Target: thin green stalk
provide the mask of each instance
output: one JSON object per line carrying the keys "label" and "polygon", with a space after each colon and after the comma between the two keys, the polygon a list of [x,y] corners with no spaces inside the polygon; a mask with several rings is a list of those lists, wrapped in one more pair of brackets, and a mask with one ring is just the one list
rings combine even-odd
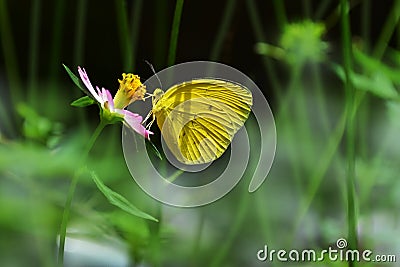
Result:
{"label": "thin green stalk", "polygon": [[376,45],[373,51],[373,56],[376,58],[381,58],[383,55],[391,37],[393,34],[395,29],[398,24],[400,16],[400,0],[396,0],[386,21],[380,36]]}
{"label": "thin green stalk", "polygon": [[243,187],[243,192],[241,192],[241,198],[237,207],[235,217],[233,220],[233,224],[230,228],[227,234],[221,247],[213,258],[209,266],[214,267],[224,266],[223,261],[233,245],[236,237],[240,230],[246,217],[248,210],[248,206],[251,195],[249,195],[246,186],[242,185]]}
{"label": "thin green stalk", "polygon": [[370,39],[371,19],[371,1],[369,0],[364,0],[362,4],[362,8],[361,25],[361,36],[363,41],[363,45],[365,45],[367,50],[368,51],[369,51],[369,47],[371,43]]}
{"label": "thin green stalk", "polygon": [[[264,31],[263,30],[261,21],[256,4],[254,0],[246,0],[247,9],[255,37],[258,42],[266,43],[266,39],[264,35]],[[278,100],[282,99],[282,87],[279,82],[277,77],[278,77],[273,65],[271,63],[270,59],[265,56],[261,56],[262,63],[269,80],[271,82],[273,91]]]}
{"label": "thin green stalk", "polygon": [[[296,113],[300,110],[290,110],[290,108],[294,106],[290,104],[292,100],[296,98],[296,91],[298,96],[303,92],[299,92],[295,89],[298,89],[298,84],[300,83],[300,79],[302,67],[300,65],[296,65],[292,67],[290,78],[290,82],[288,86],[288,92],[279,103],[280,107],[276,114],[276,119],[278,127],[280,126],[285,128],[283,130],[287,135],[288,140],[295,140],[300,139],[305,137],[304,133],[299,137],[295,137],[296,131],[292,128],[295,128],[292,123],[286,123],[291,121],[291,112]],[[296,153],[292,153],[290,154],[293,172],[293,176],[295,180],[298,191],[302,193],[302,185],[299,161],[295,157]],[[297,119],[302,122],[308,119]],[[304,127],[300,125],[300,128],[303,129]],[[301,110],[301,107],[297,108]]]}
{"label": "thin green stalk", "polygon": [[77,4],[77,11],[76,9],[77,16],[75,30],[74,56],[74,61],[76,65],[80,65],[84,63],[84,50],[85,38],[86,20],[87,6],[88,0],[80,0]]}
{"label": "thin green stalk", "polygon": [[228,28],[231,22],[235,9],[237,1],[238,0],[228,0],[224,9],[224,13],[218,30],[210,56],[211,61],[216,61],[220,56],[221,51],[223,42],[227,32],[228,32]]}
{"label": "thin green stalk", "polygon": [[[154,213],[156,217],[157,219],[158,217],[158,223],[153,221],[148,221],[148,223],[150,234],[150,238],[151,236],[149,243],[150,251],[152,251],[152,266],[159,267],[157,266],[162,266],[162,252],[163,254],[161,243],[162,235],[161,237],[161,232],[163,220],[162,211],[162,203],[157,201],[155,205],[156,210]],[[160,174],[164,176],[166,172],[166,162],[162,160],[160,166],[159,170]]]}
{"label": "thin green stalk", "polygon": [[[21,88],[19,69],[16,53],[15,46],[10,24],[9,15],[7,8],[6,0],[0,0],[0,34],[3,51],[3,55],[6,73],[9,86],[10,90],[9,89],[11,100],[11,105],[15,107],[18,101],[24,101],[22,92]],[[8,114],[1,112],[0,117],[9,130],[11,136],[15,131],[13,127],[12,121],[17,121],[15,114],[16,113]]]}
{"label": "thin green stalk", "polygon": [[397,49],[400,49],[400,24],[398,24],[397,27]]}
{"label": "thin green stalk", "polygon": [[319,5],[317,9],[316,8],[315,16],[314,16],[316,21],[321,20],[321,19],[325,14],[331,2],[331,0],[325,0],[323,1],[319,1]]}
{"label": "thin green stalk", "polygon": [[135,69],[136,65],[137,44],[138,44],[140,28],[140,23],[141,19],[142,11],[143,0],[136,0],[132,6],[132,10],[131,11],[132,15],[131,26],[131,42],[132,52],[131,65],[133,70]]}
{"label": "thin green stalk", "polygon": [[125,0],[117,0],[116,2],[115,0],[116,10],[117,15],[116,13],[117,22],[119,33],[121,49],[121,54],[123,65],[124,70],[128,72],[132,69],[132,51],[131,46],[132,48],[131,38],[128,36],[130,35],[128,22],[128,18],[126,8],[126,4]]}
{"label": "thin green stalk", "polygon": [[[75,26],[74,59],[75,65],[84,65],[84,50],[85,38],[86,20],[87,4],[88,0],[82,0],[78,1],[76,13],[77,13],[77,21]],[[88,133],[89,131],[88,123],[87,123],[84,109],[78,109],[78,117],[79,121],[84,133]],[[75,97],[78,97],[80,93],[78,90],[74,90]]]}
{"label": "thin green stalk", "polygon": [[[362,4],[362,8],[361,23],[362,27],[361,31],[361,35],[366,51],[370,51],[370,33],[371,19],[370,21],[371,13],[371,0],[364,0]],[[370,115],[370,102],[368,97],[364,100],[363,104],[358,112],[358,119],[357,117],[360,132],[368,132],[369,123]],[[360,148],[359,153],[361,157],[366,157],[368,153],[368,144],[367,135],[361,135],[359,139]],[[364,94],[366,93],[361,93]]]}
{"label": "thin green stalk", "polygon": [[28,98],[31,104],[36,107],[37,103],[38,91],[37,93],[38,86],[37,82],[38,58],[39,36],[40,30],[41,4],[41,0],[34,0],[31,11],[30,28],[29,53],[29,58],[28,63],[29,67],[28,74],[28,83],[29,93]]}
{"label": "thin green stalk", "polygon": [[324,88],[322,84],[321,78],[321,74],[319,66],[316,64],[312,64],[311,68],[312,70],[313,87],[315,88],[315,94],[318,107],[317,109],[319,112],[321,118],[322,128],[322,129],[326,135],[330,132],[329,121],[329,117],[327,109],[327,101],[324,94]]}
{"label": "thin green stalk", "polygon": [[[64,257],[65,240],[66,236],[66,231],[70,213],[72,201],[76,187],[80,177],[81,173],[80,174],[81,168],[75,172],[75,173],[71,182],[67,196],[60,227],[59,243],[58,256],[58,265],[61,266],[63,265]],[[101,132],[107,124],[101,121],[95,130],[93,134],[89,140],[83,153],[80,162],[85,162],[88,156],[90,151]]]}
{"label": "thin green stalk", "polygon": [[[325,149],[321,154],[320,159],[315,165],[316,165],[315,171],[311,174],[310,179],[312,181],[309,186],[306,194],[307,198],[305,202],[303,202],[303,206],[299,213],[298,219],[296,224],[295,233],[299,227],[301,222],[309,209],[312,202],[324,177],[325,174],[332,162],[342,140],[345,134],[348,111],[346,109],[342,114],[336,125],[334,130]],[[354,112],[356,112],[360,105],[362,101],[362,97],[355,98],[354,108]]]}
{"label": "thin green stalk", "polygon": [[177,0],[176,3],[175,11],[174,16],[171,33],[170,39],[170,43],[168,57],[168,66],[171,66],[175,64],[176,56],[176,52],[179,33],[180,24],[182,12],[183,8],[184,0]]}
{"label": "thin green stalk", "polygon": [[[338,3],[337,7],[329,14],[325,20],[325,24],[324,22],[327,31],[328,31],[336,25],[339,21],[340,15],[341,5],[342,4]],[[351,10],[365,0],[352,0],[354,1],[350,1],[349,6],[350,4],[349,11]]]}
{"label": "thin green stalk", "polygon": [[204,208],[203,208],[199,210],[199,222],[195,231],[194,232],[194,239],[192,251],[192,256],[191,256],[193,264],[191,265],[194,266],[199,266],[199,265],[195,263],[198,263],[199,254],[198,252],[200,251],[203,234],[205,219],[205,214]]}
{"label": "thin green stalk", "polygon": [[338,121],[332,134],[326,146],[324,151],[320,154],[320,160],[315,164],[316,168],[310,177],[310,183],[305,194],[307,198],[306,200],[302,201],[302,206],[299,212],[299,216],[296,216],[297,220],[295,228],[296,233],[313,200],[323,179],[325,174],[332,162],[339,146],[343,138],[346,124],[346,112],[344,112],[341,117]]}
{"label": "thin green stalk", "polygon": [[[62,39],[63,27],[64,23],[63,22],[65,9],[66,0],[57,0],[55,4],[54,16],[52,26],[53,24],[52,33],[52,43],[50,57],[50,62],[49,67],[50,71],[49,76],[53,84],[58,80],[58,75],[61,69],[60,66],[60,55],[62,43]],[[53,96],[49,99],[55,99],[55,95],[58,88],[57,86],[51,86]]]}
{"label": "thin green stalk", "polygon": [[283,30],[284,27],[287,23],[287,19],[285,10],[284,1],[280,0],[274,0],[273,3],[277,20],[278,24],[278,25],[280,28],[280,30]]}
{"label": "thin green stalk", "polygon": [[[351,83],[352,59],[352,49],[349,16],[349,4],[347,0],[341,0],[341,20],[342,42],[343,56],[345,76],[346,108],[346,140],[347,162],[346,187],[347,191],[347,212],[348,234],[349,249],[357,249],[357,220],[356,207],[355,184],[355,135],[356,129],[355,110],[355,91]],[[355,262],[349,260],[349,267],[355,266]]]}
{"label": "thin green stalk", "polygon": [[[267,240],[273,237],[273,229],[269,221],[269,212],[266,211],[265,203],[265,198],[266,194],[262,194],[261,192],[256,193],[258,194],[254,194],[255,200],[255,205],[256,215],[260,222],[260,230],[263,235],[264,240]],[[261,187],[259,190],[262,191]]]}
{"label": "thin green stalk", "polygon": [[168,47],[168,24],[165,22],[168,21],[167,13],[168,7],[168,1],[162,0],[156,0],[155,12],[155,16],[154,21],[155,19],[154,42],[154,48],[153,46],[154,52],[153,51],[154,68],[159,69],[165,67],[166,62],[167,58],[165,48]]}

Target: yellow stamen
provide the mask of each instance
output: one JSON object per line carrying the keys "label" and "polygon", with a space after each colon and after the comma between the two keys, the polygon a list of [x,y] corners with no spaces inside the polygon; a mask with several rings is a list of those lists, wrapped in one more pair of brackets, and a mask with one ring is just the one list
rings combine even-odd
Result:
{"label": "yellow stamen", "polygon": [[120,109],[124,108],[133,102],[137,100],[142,100],[146,92],[146,87],[142,84],[138,75],[122,73],[122,80],[117,80],[120,84],[119,88],[114,98],[114,104],[115,108]]}

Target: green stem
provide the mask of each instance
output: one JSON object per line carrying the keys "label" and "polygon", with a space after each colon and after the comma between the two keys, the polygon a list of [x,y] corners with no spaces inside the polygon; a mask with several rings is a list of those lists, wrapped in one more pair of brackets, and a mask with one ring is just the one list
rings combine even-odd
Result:
{"label": "green stem", "polygon": [[155,16],[154,20],[155,26],[153,38],[154,38],[153,54],[154,66],[157,70],[165,67],[167,53],[165,53],[165,47],[168,47],[168,32],[169,30],[166,21],[168,21],[167,13],[168,7],[168,1],[162,0],[156,0],[155,5],[156,3],[155,10]]}
{"label": "green stem", "polygon": [[124,70],[128,72],[131,70],[132,66],[132,51],[131,47],[132,47],[131,41],[129,35],[129,30],[128,19],[126,9],[126,5],[125,0],[118,0],[114,3],[116,4],[117,20],[118,27],[120,40],[122,61]]}
{"label": "green stem", "polygon": [[140,26],[141,16],[142,12],[143,0],[136,0],[132,6],[132,10],[131,11],[132,15],[131,26],[131,37],[132,51],[131,66],[134,71],[136,64],[136,56],[137,46],[139,38]]}
{"label": "green stem", "polygon": [[374,50],[373,51],[373,56],[376,58],[380,59],[383,55],[391,37],[392,37],[394,30],[395,30],[400,18],[400,0],[396,0],[386,21]]}
{"label": "green stem", "polygon": [[[3,54],[6,73],[9,86],[9,90],[11,99],[11,105],[14,106],[20,101],[24,101],[23,96],[21,83],[20,78],[19,69],[11,26],[7,6],[6,0],[0,0],[0,33],[1,45],[3,49]],[[11,135],[15,134],[14,124],[12,122],[17,122],[21,121],[14,115],[16,113],[8,114],[1,112],[0,117],[9,130],[9,134]],[[5,104],[1,103],[2,107]]]}
{"label": "green stem", "polygon": [[171,33],[169,50],[168,59],[168,65],[171,66],[175,64],[176,56],[176,51],[179,32],[179,30],[181,18],[183,7],[184,0],[177,0],[175,10]]}
{"label": "green stem", "polygon": [[[67,196],[61,223],[60,230],[59,242],[58,257],[58,265],[63,266],[66,231],[70,213],[72,201],[74,194],[80,175],[80,169],[75,172],[75,173],[71,182]],[[104,128],[107,124],[101,121],[94,132],[86,146],[84,152],[80,161],[78,162],[85,162],[88,155],[96,140]]]}
{"label": "green stem", "polygon": [[[77,12],[77,21],[75,29],[74,52],[74,59],[75,65],[84,65],[84,50],[85,36],[86,22],[87,4],[88,0],[83,0],[79,1],[78,0],[76,14]],[[82,128],[84,133],[89,133],[89,129],[84,109],[78,109],[78,117],[80,125]],[[74,90],[74,97],[78,97],[80,93],[78,90]]]}
{"label": "green stem", "polygon": [[[355,112],[355,91],[351,83],[352,57],[352,49],[349,16],[349,4],[347,0],[341,0],[341,19],[342,41],[343,55],[345,75],[346,107],[346,137],[347,165],[346,185],[347,193],[347,209],[348,231],[348,235],[349,249],[357,249],[357,226],[355,192],[355,133],[356,129]],[[349,267],[355,266],[355,262],[349,260]]]}
{"label": "green stem", "polygon": [[226,256],[229,252],[234,243],[236,237],[239,232],[249,210],[248,206],[250,197],[251,197],[248,193],[247,188],[243,184],[243,189],[244,189],[241,193],[241,198],[238,206],[236,211],[236,215],[233,220],[233,224],[230,228],[229,232],[226,237],[221,247],[214,257],[212,261],[209,266],[213,267],[224,266],[223,261]]}
{"label": "green stem", "polygon": [[38,87],[37,82],[38,58],[39,36],[40,28],[41,4],[41,0],[35,0],[32,7],[31,12],[30,36],[29,47],[29,67],[28,76],[29,100],[34,107],[38,104],[37,101],[38,94],[37,89]]}
{"label": "green stem", "polygon": [[198,261],[199,256],[199,252],[201,248],[202,237],[204,236],[203,231],[204,231],[205,217],[205,213],[204,209],[200,209],[199,212],[199,221],[196,229],[194,232],[194,239],[192,252],[192,256],[191,256],[193,264],[191,265],[194,266],[200,266],[196,264]]}
{"label": "green stem", "polygon": [[222,45],[227,32],[228,32],[228,28],[232,19],[236,4],[237,0],[228,0],[224,9],[225,11],[216,36],[213,47],[211,52],[210,59],[214,61],[218,59],[220,57]]}
{"label": "green stem", "polygon": [[[258,11],[257,13],[257,8],[256,4],[254,0],[247,0],[246,2],[247,6],[247,10],[250,18],[254,34],[257,41],[258,42],[266,43],[266,40],[262,26],[261,19]],[[274,95],[277,97],[278,101],[282,98],[282,87],[279,82],[277,77],[278,77],[273,65],[271,63],[269,58],[265,56],[261,56],[262,63],[269,80],[271,82]]]}
{"label": "green stem", "polygon": [[[51,51],[50,55],[51,55],[49,67],[50,72],[49,76],[53,85],[54,85],[57,80],[58,75],[60,71],[60,55],[62,44],[63,25],[64,16],[66,1],[64,0],[57,0],[55,4],[54,17],[52,25],[53,25],[52,30],[52,42]],[[58,88],[57,86],[51,86],[52,90],[52,96],[48,99],[57,99],[56,95]]]}
{"label": "green stem", "polygon": [[83,62],[84,56],[84,42],[86,23],[86,18],[87,4],[88,0],[82,0],[77,3],[77,21],[75,29],[75,33],[74,54],[74,61],[76,65],[79,65],[85,63]]}
{"label": "green stem", "polygon": [[[285,122],[293,120],[292,113],[298,114],[302,107],[298,107],[293,105],[293,100],[303,93],[298,91],[298,85],[300,81],[302,66],[297,64],[291,68],[290,82],[288,86],[288,91],[285,97],[279,102],[280,108],[277,112],[276,119],[278,127],[280,126],[285,127],[283,131],[287,134],[288,140],[295,140],[298,138],[294,135],[298,132],[293,129],[293,123],[283,123]],[[296,184],[296,188],[302,193],[301,168],[299,162],[295,156],[295,153],[290,154],[292,164],[293,174]],[[300,117],[297,121],[303,123],[308,120]],[[302,131],[300,138],[305,138],[306,134]],[[299,130],[307,127],[300,125]]]}
{"label": "green stem", "polygon": [[361,30],[361,35],[363,42],[367,49],[365,50],[369,51],[369,47],[371,43],[370,41],[371,17],[371,1],[369,0],[364,0],[362,4],[362,12],[361,23],[362,27]]}
{"label": "green stem", "polygon": [[316,64],[312,64],[311,68],[312,70],[312,75],[313,83],[315,90],[315,94],[317,101],[318,109],[320,114],[323,132],[328,135],[328,134],[330,130],[329,123],[329,117],[327,109],[327,100],[324,94],[324,88],[322,84],[323,84],[321,80],[321,74],[319,66]]}
{"label": "green stem", "polygon": [[285,10],[284,1],[280,0],[274,0],[273,3],[278,24],[278,25],[280,28],[280,30],[283,30],[283,28],[287,23],[287,19]]}
{"label": "green stem", "polygon": [[315,12],[314,18],[316,22],[317,21],[321,20],[325,14],[328,8],[331,3],[331,0],[325,0],[323,1],[319,1],[319,5]]}

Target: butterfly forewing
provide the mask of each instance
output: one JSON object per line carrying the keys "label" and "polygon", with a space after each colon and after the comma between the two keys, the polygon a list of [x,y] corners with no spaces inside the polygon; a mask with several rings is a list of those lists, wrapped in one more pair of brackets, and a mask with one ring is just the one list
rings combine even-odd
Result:
{"label": "butterfly forewing", "polygon": [[167,90],[163,96],[152,109],[157,119],[157,123],[162,133],[164,139],[168,147],[176,158],[181,162],[187,164],[200,164],[210,162],[220,157],[227,148],[236,132],[242,127],[250,112],[252,103],[252,96],[250,91],[243,86],[227,81],[212,79],[198,79],[176,85]]}

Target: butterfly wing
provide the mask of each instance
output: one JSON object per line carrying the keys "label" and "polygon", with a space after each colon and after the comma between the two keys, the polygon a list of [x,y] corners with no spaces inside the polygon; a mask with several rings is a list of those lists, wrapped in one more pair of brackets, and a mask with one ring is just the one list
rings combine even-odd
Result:
{"label": "butterfly wing", "polygon": [[236,132],[242,127],[250,112],[252,103],[252,96],[250,91],[241,85],[226,81],[211,79],[198,79],[176,85],[167,90],[163,97],[159,100],[153,108],[153,112],[157,119],[157,123],[161,131],[167,145],[176,158],[181,162],[187,164],[200,164],[210,162],[220,157],[228,147]]}

